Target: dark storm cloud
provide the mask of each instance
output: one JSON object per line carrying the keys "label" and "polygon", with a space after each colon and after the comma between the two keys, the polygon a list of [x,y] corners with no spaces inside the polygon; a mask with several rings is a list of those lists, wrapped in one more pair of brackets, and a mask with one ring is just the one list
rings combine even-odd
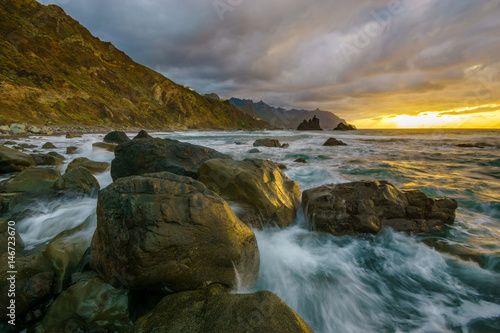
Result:
{"label": "dark storm cloud", "polygon": [[[135,60],[156,70],[179,83],[190,85],[201,93],[216,92],[225,97],[235,96],[260,100],[276,105],[312,108],[319,106],[352,117],[374,116],[383,112],[397,113],[397,108],[406,108],[398,113],[416,113],[427,105],[449,109],[460,106],[459,95],[469,104],[474,97],[465,97],[472,91],[484,89],[496,90],[495,81],[486,89],[481,81],[490,80],[487,73],[500,69],[500,2],[488,0],[408,0],[404,1],[382,0],[337,1],[323,0],[182,0],[105,0],[58,0],[66,12],[86,26],[97,37],[112,42]],[[478,104],[498,102],[496,94],[489,94],[486,98],[474,99]]]}

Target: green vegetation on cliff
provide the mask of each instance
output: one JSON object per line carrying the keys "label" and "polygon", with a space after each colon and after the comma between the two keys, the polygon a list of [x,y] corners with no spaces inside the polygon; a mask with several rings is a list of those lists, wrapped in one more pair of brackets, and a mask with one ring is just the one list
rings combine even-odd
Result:
{"label": "green vegetation on cliff", "polygon": [[0,0],[0,124],[9,124],[13,122],[27,122],[40,125],[48,121],[62,125],[99,125],[133,127],[166,128],[248,128],[265,127],[267,123],[256,120],[240,111],[228,102],[210,99],[175,83],[156,72],[135,62],[123,52],[91,35],[89,31],[65,13],[60,7],[53,5],[45,6],[33,0]]}

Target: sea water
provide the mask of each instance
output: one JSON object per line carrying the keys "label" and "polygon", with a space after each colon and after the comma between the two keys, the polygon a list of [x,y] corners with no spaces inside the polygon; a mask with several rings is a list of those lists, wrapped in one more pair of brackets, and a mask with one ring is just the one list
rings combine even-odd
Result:
{"label": "sea water", "polygon": [[[455,224],[445,232],[434,235],[408,235],[384,229],[380,234],[337,237],[307,230],[301,209],[293,225],[287,228],[270,228],[255,232],[260,250],[261,264],[258,280],[253,290],[269,290],[277,294],[317,332],[500,332],[500,130],[359,130],[350,132],[246,131],[152,133],[156,137],[175,139],[216,149],[237,159],[254,158],[267,159],[287,165],[286,175],[297,182],[303,190],[326,184],[333,184],[359,180],[386,180],[402,189],[419,189],[432,197],[452,197],[459,202]],[[64,230],[74,227],[76,223],[95,212],[96,199],[54,202],[38,208],[39,215],[17,222],[18,230],[28,248],[34,248]],[[21,141],[40,145],[49,140],[59,148],[54,150],[67,156],[66,165],[61,166],[62,172],[71,159],[82,156],[99,161],[112,161],[113,153],[101,150],[92,151],[92,142],[102,141],[102,136],[94,134],[72,139],[32,137]],[[291,145],[287,149],[259,147],[260,153],[248,153],[256,139],[272,138]],[[347,146],[326,147],[322,145],[330,136],[346,142]],[[102,188],[112,183],[109,172],[97,176]],[[81,146],[83,151],[76,155],[65,155],[67,146]],[[485,148],[460,148],[458,144],[478,144]],[[90,240],[96,223],[84,235]],[[293,162],[300,156],[307,160],[306,164]]]}

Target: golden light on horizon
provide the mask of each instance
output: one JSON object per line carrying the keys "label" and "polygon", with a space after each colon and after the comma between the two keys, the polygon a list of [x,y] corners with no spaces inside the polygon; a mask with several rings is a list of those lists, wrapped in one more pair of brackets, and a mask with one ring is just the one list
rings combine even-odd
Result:
{"label": "golden light on horizon", "polygon": [[[441,111],[429,111],[420,113],[416,115],[409,115],[405,114],[395,115],[390,115],[367,119],[361,119],[353,122],[358,128],[377,129],[415,129],[438,128],[500,128],[500,105],[494,104],[489,104],[477,107],[473,107],[453,110]],[[498,110],[483,112],[480,111],[474,112],[474,110],[485,109],[499,108]]]}

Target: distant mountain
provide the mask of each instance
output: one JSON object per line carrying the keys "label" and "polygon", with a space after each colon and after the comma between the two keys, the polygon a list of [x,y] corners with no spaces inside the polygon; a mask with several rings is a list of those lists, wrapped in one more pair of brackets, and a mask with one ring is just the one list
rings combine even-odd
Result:
{"label": "distant mountain", "polygon": [[320,121],[321,127],[325,129],[333,129],[337,127],[339,123],[347,124],[345,120],[340,118],[331,112],[318,109],[312,111],[306,110],[299,110],[295,109],[287,110],[283,108],[276,108],[267,104],[262,101],[255,103],[251,100],[232,98],[228,100],[242,111],[250,115],[255,114],[256,117],[270,123],[276,127],[291,128],[296,129],[303,120],[307,120],[313,118],[315,115]]}
{"label": "distant mountain", "polygon": [[227,101],[221,101],[213,96],[208,98],[173,82],[159,73],[137,63],[110,43],[102,42],[56,5],[45,6],[33,0],[0,0],[0,125],[8,125],[14,122],[28,122],[32,124],[42,124],[49,121],[57,125],[102,125],[128,127],[173,128],[260,128],[269,125],[243,113]]}

